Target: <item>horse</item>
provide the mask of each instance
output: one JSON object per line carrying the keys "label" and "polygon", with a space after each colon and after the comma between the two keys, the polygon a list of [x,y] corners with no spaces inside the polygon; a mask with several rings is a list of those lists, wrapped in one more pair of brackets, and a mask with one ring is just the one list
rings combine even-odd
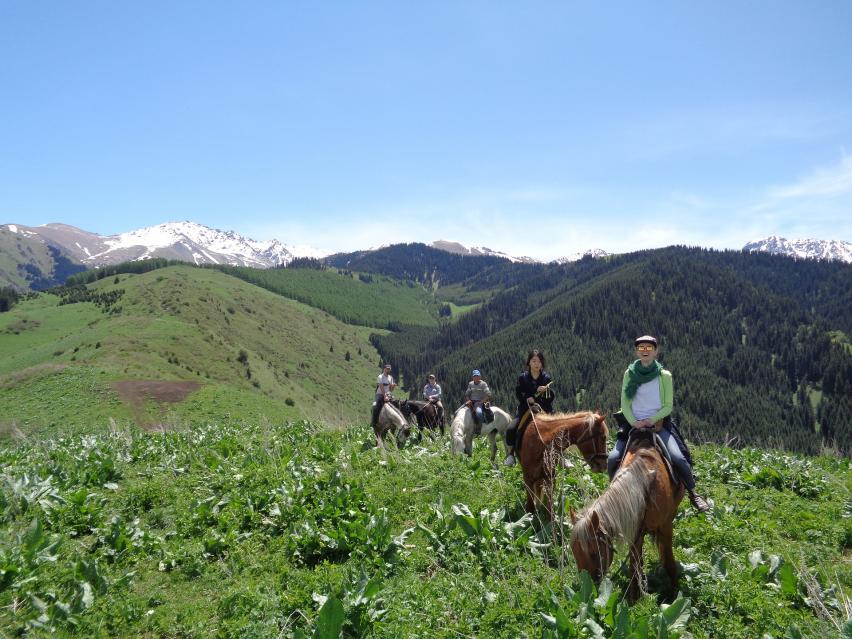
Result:
{"label": "horse", "polygon": [[[450,429],[453,453],[463,453],[469,456],[472,455],[474,431],[474,420],[470,409],[466,406],[461,406],[454,415]],[[491,462],[494,466],[497,449],[496,438],[498,434],[502,437],[505,445],[505,433],[511,425],[512,419],[510,415],[498,407],[490,406],[495,419],[490,423],[482,423],[480,435],[487,435],[491,445]]]}
{"label": "horse", "polygon": [[546,498],[546,505],[550,520],[553,521],[553,492],[556,467],[561,463],[563,451],[575,444],[593,472],[602,472],[606,470],[608,429],[602,415],[586,411],[572,414],[560,413],[554,414],[530,413],[529,422],[518,442],[519,459],[523,472],[524,485],[527,493],[526,512],[535,514],[536,500],[540,503]]}
{"label": "horse", "polygon": [[620,469],[604,493],[576,518],[572,512],[574,523],[570,544],[579,570],[586,570],[597,583],[610,567],[617,544],[630,544],[630,581],[627,594],[630,602],[635,602],[644,586],[643,555],[644,536],[649,533],[654,537],[663,567],[669,578],[674,593],[678,587],[678,572],[672,549],[674,518],[685,491],[684,487],[671,479],[660,453],[655,449],[652,432],[634,430]]}
{"label": "horse", "polygon": [[442,436],[445,434],[443,418],[439,416],[438,408],[434,402],[423,401],[419,400],[409,400],[408,403],[412,413],[416,418],[419,431],[418,434],[418,439],[422,439],[423,430],[428,429],[432,433],[439,428]]}
{"label": "horse", "polygon": [[395,433],[398,447],[402,447],[410,434],[410,430],[411,426],[407,418],[411,413],[408,401],[389,400],[384,403],[378,417],[374,430],[378,448],[384,448],[383,438],[389,431]]}

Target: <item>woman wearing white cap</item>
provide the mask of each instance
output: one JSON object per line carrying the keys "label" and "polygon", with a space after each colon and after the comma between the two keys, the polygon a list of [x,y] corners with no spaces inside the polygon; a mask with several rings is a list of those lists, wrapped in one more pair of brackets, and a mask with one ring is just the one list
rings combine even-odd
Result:
{"label": "woman wearing white cap", "polygon": [[675,471],[686,488],[691,503],[699,511],[706,512],[710,507],[695,491],[695,480],[691,465],[678,444],[677,429],[671,417],[673,406],[673,385],[671,372],[667,370],[657,361],[658,345],[656,338],[645,334],[634,341],[637,358],[624,372],[621,396],[621,417],[617,442],[608,459],[608,470],[611,479],[614,475],[623,456],[630,428],[654,428],[667,448]]}

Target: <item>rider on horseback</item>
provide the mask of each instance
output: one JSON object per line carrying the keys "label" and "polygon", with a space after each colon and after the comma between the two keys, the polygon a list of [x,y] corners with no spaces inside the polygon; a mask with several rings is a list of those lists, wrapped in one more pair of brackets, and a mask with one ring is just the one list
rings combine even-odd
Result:
{"label": "rider on horseback", "polygon": [[423,396],[424,400],[435,404],[438,412],[438,418],[441,423],[443,422],[442,390],[440,385],[436,381],[436,376],[430,373],[427,378],[427,383],[423,389]]}
{"label": "rider on horseback", "polygon": [[504,462],[506,466],[512,466],[515,462],[514,452],[517,429],[520,420],[533,404],[537,403],[545,413],[552,413],[554,396],[550,386],[552,382],[551,376],[544,370],[545,362],[544,354],[534,348],[528,355],[526,362],[526,371],[519,376],[515,391],[516,396],[519,402],[515,417],[510,428],[506,431],[506,443],[509,453]]}
{"label": "rider on horseback", "polygon": [[391,365],[387,363],[383,366],[383,372],[377,378],[377,383],[375,393],[375,399],[373,406],[371,424],[375,429],[381,409],[384,403],[390,399],[391,392],[397,387],[391,374]]}
{"label": "rider on horseback", "polygon": [[656,360],[658,342],[653,336],[645,335],[634,340],[637,358],[624,373],[621,397],[621,411],[617,441],[608,459],[608,468],[610,479],[614,476],[625,450],[630,428],[654,429],[667,449],[673,466],[688,493],[691,504],[702,513],[709,510],[708,503],[695,492],[695,480],[691,466],[678,443],[679,436],[676,425],[671,417],[673,406],[673,390],[672,375]]}
{"label": "rider on horseback", "polygon": [[477,435],[481,432],[481,425],[485,419],[491,397],[491,392],[486,382],[481,379],[481,374],[479,370],[475,369],[471,373],[472,379],[469,383],[464,395],[465,404],[471,411],[474,421],[474,430]]}

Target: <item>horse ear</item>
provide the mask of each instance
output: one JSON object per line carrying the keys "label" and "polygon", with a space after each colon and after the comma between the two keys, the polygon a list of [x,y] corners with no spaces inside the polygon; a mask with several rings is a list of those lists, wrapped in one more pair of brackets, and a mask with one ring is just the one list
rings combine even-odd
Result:
{"label": "horse ear", "polygon": [[596,511],[592,510],[590,514],[590,521],[593,529],[595,530],[599,529],[600,525],[599,518]]}
{"label": "horse ear", "polygon": [[575,510],[569,504],[569,511],[572,524],[576,524],[577,518],[577,516]]}

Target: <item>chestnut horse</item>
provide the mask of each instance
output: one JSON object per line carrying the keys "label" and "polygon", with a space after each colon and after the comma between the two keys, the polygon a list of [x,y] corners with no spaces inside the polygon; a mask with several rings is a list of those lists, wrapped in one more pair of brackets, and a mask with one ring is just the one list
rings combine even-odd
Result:
{"label": "chestnut horse", "polygon": [[603,416],[588,411],[570,414],[560,413],[550,415],[542,413],[532,415],[520,442],[519,460],[523,470],[523,478],[527,494],[526,511],[534,514],[536,501],[541,502],[545,496],[549,517],[553,521],[553,494],[555,470],[561,462],[563,451],[575,444],[594,473],[606,471],[608,430]]}
{"label": "chestnut horse", "polygon": [[671,582],[672,592],[677,592],[678,572],[672,549],[673,537],[673,522],[678,506],[684,495],[683,485],[673,483],[659,452],[654,448],[652,432],[633,429],[620,469],[604,493],[575,520],[571,538],[572,550],[579,570],[587,570],[597,583],[610,567],[617,544],[630,544],[630,582],[627,595],[630,602],[635,602],[644,586],[642,559],[644,536],[651,533],[656,542],[662,564]]}

